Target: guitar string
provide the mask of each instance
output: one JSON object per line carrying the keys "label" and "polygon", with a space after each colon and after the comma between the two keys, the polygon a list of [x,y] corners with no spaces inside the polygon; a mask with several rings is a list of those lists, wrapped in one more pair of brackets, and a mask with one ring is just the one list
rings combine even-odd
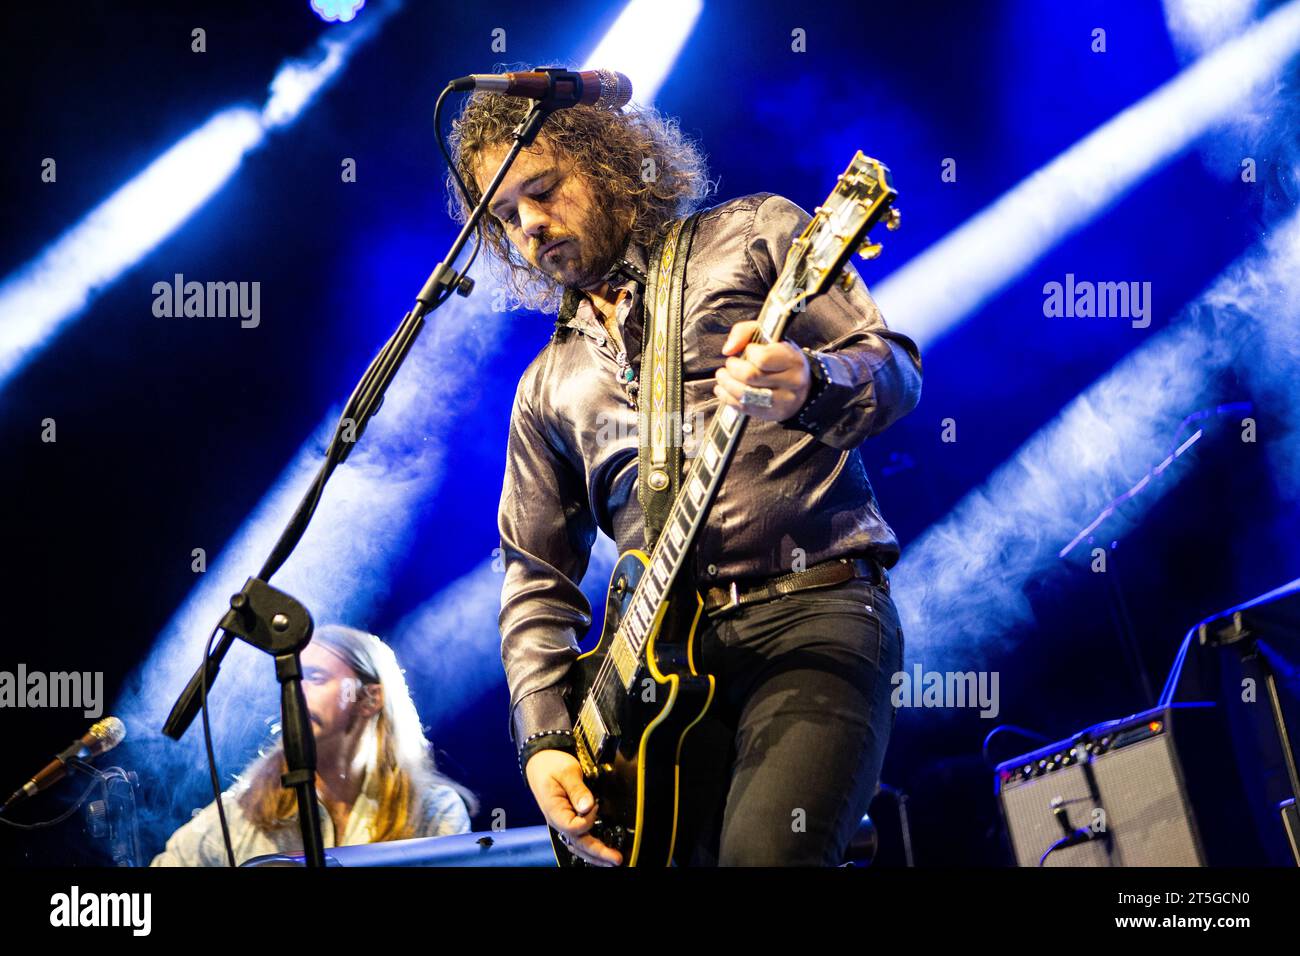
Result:
{"label": "guitar string", "polygon": [[[586,725],[586,721],[583,719],[587,703],[595,698],[597,704],[608,687],[611,674],[615,669],[613,662],[613,652],[606,654],[588,692],[578,713],[578,722],[584,730],[589,730]],[[713,433],[720,428],[725,431],[725,426],[718,426],[723,412],[723,408],[719,408],[715,415],[704,441],[713,441]],[[649,573],[659,556],[663,538],[662,538],[663,531],[651,554],[650,561],[646,567],[646,573]],[[637,650],[635,658],[637,666],[633,673],[641,668],[641,659],[644,655],[649,636],[647,632],[645,639]],[[688,485],[695,476],[695,467],[707,468],[707,465],[694,465],[688,471],[684,487]],[[665,523],[665,529],[669,528],[677,513],[680,508],[676,505],[670,510],[669,521]],[[746,413],[737,411],[736,429],[739,429],[741,423],[749,417]],[[665,592],[675,583],[677,574],[681,572],[680,566],[676,573],[669,577],[668,581],[664,588]],[[747,345],[758,341],[762,336],[762,329],[758,328],[752,335]],[[730,458],[734,453],[734,446],[725,454],[726,462],[720,459],[719,466],[725,464],[729,465]],[[682,548],[675,562],[683,561],[689,548]],[[633,595],[628,604],[629,609],[637,603],[635,589]],[[658,612],[658,603],[662,603],[662,598],[656,604],[655,612]],[[731,441],[730,436],[728,436],[728,445]],[[617,640],[618,628],[615,633]],[[703,461],[702,456],[698,461]],[[701,517],[697,513],[697,518]],[[652,618],[650,623],[654,623]],[[714,483],[711,479],[710,484]]]}

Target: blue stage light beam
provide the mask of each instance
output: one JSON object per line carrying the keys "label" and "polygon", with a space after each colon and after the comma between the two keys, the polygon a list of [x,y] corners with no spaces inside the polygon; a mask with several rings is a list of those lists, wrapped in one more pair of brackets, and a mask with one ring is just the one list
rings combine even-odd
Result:
{"label": "blue stage light beam", "polygon": [[292,123],[341,69],[358,46],[371,37],[399,4],[380,5],[365,21],[323,37],[310,57],[286,62],[271,81],[269,98],[261,111],[241,106],[222,110],[163,153],[25,265],[0,282],[0,387],[37,354],[101,292],[173,234],[234,175],[246,155],[264,142],[269,132]]}
{"label": "blue stage light beam", "polygon": [[627,76],[633,85],[633,103],[650,107],[657,92],[669,74],[680,51],[692,32],[702,10],[702,0],[632,0],[623,10],[580,69],[613,69]]}
{"label": "blue stage light beam", "polygon": [[1176,45],[1180,51],[1195,56],[1200,56],[1221,43],[1234,37],[1253,19],[1259,6],[1259,0],[1163,0],[1166,21]]}
{"label": "blue stage light beam", "polygon": [[[1010,650],[1015,630],[1033,621],[1026,586],[1060,569],[1059,553],[1089,519],[1133,484],[1166,451],[1180,421],[1190,412],[1218,402],[1212,378],[1229,366],[1249,381],[1257,403],[1271,405],[1275,414],[1300,406],[1294,382],[1300,381],[1300,329],[1290,318],[1300,310],[1300,213],[1271,229],[1267,241],[1233,263],[1172,325],[1129,355],[1074,400],[944,518],[907,547],[892,576],[911,659],[934,671],[975,671]],[[1300,497],[1300,431],[1269,446],[1285,495]],[[1178,478],[1180,469],[1170,469],[1126,507],[1122,522],[1136,522]]]}
{"label": "blue stage light beam", "polygon": [[1230,41],[1224,43],[1146,97],[1114,117],[949,234],[872,287],[883,314],[925,348],[1017,278],[1059,242],[1106,210],[1142,179],[1166,163],[1217,124],[1229,119],[1273,80],[1300,48],[1300,0],[1292,0]]}
{"label": "blue stage light beam", "polygon": [[234,107],[218,113],[166,151],[48,247],[39,256],[3,281],[0,289],[0,383],[9,378],[87,306],[91,299],[170,235],[229,180],[249,150],[262,141],[264,131],[257,111]]}
{"label": "blue stage light beam", "polygon": [[[1285,158],[1294,152],[1294,120],[1290,118],[1298,101],[1296,72],[1292,70],[1283,74],[1276,82],[1266,85],[1228,117],[1212,137],[1207,137],[1196,145],[1207,172],[1224,181],[1236,180],[1243,175],[1243,163],[1269,156],[1268,164],[1279,168],[1287,164]],[[1185,60],[1193,58],[1239,35],[1252,21],[1260,5],[1258,0],[1164,0],[1166,21],[1177,52]],[[1282,216],[1295,203],[1297,191],[1293,182],[1280,184],[1291,188],[1265,191],[1264,213]]]}

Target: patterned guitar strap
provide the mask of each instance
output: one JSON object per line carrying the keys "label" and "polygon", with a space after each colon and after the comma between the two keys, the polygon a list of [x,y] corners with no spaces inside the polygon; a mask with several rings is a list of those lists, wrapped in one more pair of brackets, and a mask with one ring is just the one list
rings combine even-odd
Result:
{"label": "patterned guitar strap", "polygon": [[639,462],[638,496],[644,512],[647,554],[652,549],[664,525],[682,480],[682,418],[683,412],[681,338],[684,304],[685,270],[698,215],[672,221],[665,235],[650,250],[644,299],[644,325],[638,405]]}

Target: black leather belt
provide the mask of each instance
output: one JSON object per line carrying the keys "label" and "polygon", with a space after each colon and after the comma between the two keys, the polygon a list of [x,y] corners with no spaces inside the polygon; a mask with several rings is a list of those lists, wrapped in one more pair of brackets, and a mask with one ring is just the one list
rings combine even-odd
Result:
{"label": "black leather belt", "polygon": [[732,581],[725,587],[712,587],[702,591],[705,612],[710,615],[728,612],[745,605],[757,603],[800,591],[830,586],[857,578],[863,578],[889,593],[889,579],[887,570],[871,559],[857,558],[839,558],[820,563],[804,570],[751,583]]}

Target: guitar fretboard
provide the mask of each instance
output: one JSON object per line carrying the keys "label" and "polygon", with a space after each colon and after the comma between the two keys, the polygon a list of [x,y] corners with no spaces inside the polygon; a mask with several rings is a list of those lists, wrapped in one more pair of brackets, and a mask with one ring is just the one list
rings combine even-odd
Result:
{"label": "guitar fretboard", "polygon": [[[648,569],[642,577],[618,635],[626,644],[626,650],[616,652],[619,657],[626,655],[636,662],[640,662],[657,613],[686,562],[691,547],[703,526],[749,415],[725,404],[715,414],[699,445],[680,492],[676,497],[652,553]],[[791,312],[784,304],[791,301],[796,282],[792,277],[783,277],[763,314],[759,331],[754,340],[767,343],[778,341]],[[630,686],[631,674],[624,679],[625,690]],[[628,668],[619,666],[620,674]]]}

